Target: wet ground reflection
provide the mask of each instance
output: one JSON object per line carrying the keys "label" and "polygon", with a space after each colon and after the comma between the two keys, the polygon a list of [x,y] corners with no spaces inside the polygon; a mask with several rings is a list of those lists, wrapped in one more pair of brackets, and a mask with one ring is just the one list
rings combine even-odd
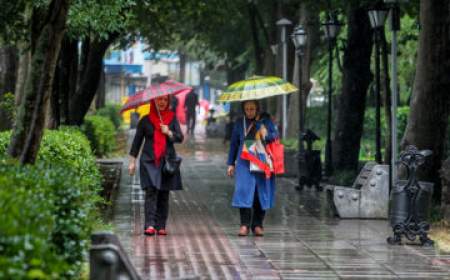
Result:
{"label": "wet ground reflection", "polygon": [[324,192],[318,193],[315,189],[295,190],[295,178],[278,178],[276,207],[268,212],[266,220],[266,233],[264,237],[250,237],[242,238],[236,236],[239,222],[238,211],[230,206],[233,189],[233,180],[225,176],[225,148],[220,139],[207,140],[199,136],[194,139],[189,138],[177,149],[184,158],[182,168],[185,191],[171,193],[171,207],[168,227],[169,235],[165,237],[146,237],[142,235],[143,201],[138,184],[132,186],[130,178],[124,178],[115,213],[116,230],[135,264],[144,279],[337,279],[450,279],[450,255],[440,255],[434,249],[411,246],[390,246],[385,242],[391,231],[385,220],[341,220],[331,216]]}

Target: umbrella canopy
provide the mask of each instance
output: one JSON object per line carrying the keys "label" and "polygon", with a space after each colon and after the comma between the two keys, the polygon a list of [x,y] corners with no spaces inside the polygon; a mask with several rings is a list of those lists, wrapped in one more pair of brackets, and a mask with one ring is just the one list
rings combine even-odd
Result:
{"label": "umbrella canopy", "polygon": [[218,101],[221,102],[228,102],[261,99],[273,96],[281,95],[285,94],[289,94],[298,90],[295,86],[289,83],[278,77],[272,76],[254,76],[248,79],[236,82],[229,86],[219,98]]}
{"label": "umbrella canopy", "polygon": [[121,113],[128,110],[133,109],[145,104],[148,104],[151,100],[161,96],[172,95],[190,92],[192,88],[182,83],[172,80],[167,80],[161,83],[156,83],[151,85],[147,88],[143,90],[138,92],[133,96],[129,97],[126,103],[121,107]]}

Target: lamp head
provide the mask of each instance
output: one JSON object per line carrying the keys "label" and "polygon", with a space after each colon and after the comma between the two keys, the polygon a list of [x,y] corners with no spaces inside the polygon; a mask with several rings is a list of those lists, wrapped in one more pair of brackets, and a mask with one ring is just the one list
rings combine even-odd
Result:
{"label": "lamp head", "polygon": [[341,24],[339,22],[335,17],[330,17],[330,19],[326,22],[323,24],[324,28],[324,32],[327,39],[332,40],[333,40],[338,36],[340,29]]}
{"label": "lamp head", "polygon": [[294,29],[293,34],[292,32],[291,37],[295,47],[297,50],[302,48],[305,47],[307,38],[307,35],[305,30],[302,25],[297,25]]}
{"label": "lamp head", "polygon": [[369,17],[371,26],[374,29],[383,27],[388,14],[388,10],[387,10],[383,7],[377,7],[379,8],[370,9],[368,12]]}

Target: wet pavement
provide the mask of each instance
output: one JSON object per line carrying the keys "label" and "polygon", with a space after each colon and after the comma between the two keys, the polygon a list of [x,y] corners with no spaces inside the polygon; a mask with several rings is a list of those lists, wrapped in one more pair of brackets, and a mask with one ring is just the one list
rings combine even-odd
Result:
{"label": "wet pavement", "polygon": [[300,192],[295,189],[295,178],[279,178],[277,182],[277,197],[275,207],[268,211],[265,221],[265,237],[238,237],[239,221],[239,211],[231,207],[231,198],[233,190],[233,180],[227,177],[225,164],[226,150],[220,139],[205,140],[201,135],[187,140],[176,149],[183,158],[182,171],[184,191],[172,192],[170,200],[170,213],[167,229],[170,235],[147,237],[143,235],[143,195],[136,179],[124,174],[119,195],[115,204],[114,217],[115,231],[143,279],[450,279],[450,254],[439,253],[435,249],[409,245],[391,246],[386,243],[386,239],[392,232],[386,220],[343,220],[333,217],[329,208],[325,193],[307,189]]}

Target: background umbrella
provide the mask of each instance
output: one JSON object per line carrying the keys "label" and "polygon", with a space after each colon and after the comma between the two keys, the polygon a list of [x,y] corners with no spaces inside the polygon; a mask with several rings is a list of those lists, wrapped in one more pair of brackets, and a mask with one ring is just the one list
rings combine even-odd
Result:
{"label": "background umbrella", "polygon": [[133,96],[129,97],[126,103],[121,107],[121,113],[128,110],[135,109],[142,105],[148,104],[151,100],[161,96],[172,95],[186,93],[191,92],[192,88],[182,83],[172,80],[167,80],[161,83],[156,83],[151,85],[147,88],[143,90],[138,92]]}
{"label": "background umbrella", "polygon": [[268,97],[280,95],[287,94],[298,91],[296,87],[290,83],[278,77],[272,76],[253,76],[251,78],[234,83],[228,87],[224,92],[218,99],[219,102],[227,102],[240,101],[260,99]]}

